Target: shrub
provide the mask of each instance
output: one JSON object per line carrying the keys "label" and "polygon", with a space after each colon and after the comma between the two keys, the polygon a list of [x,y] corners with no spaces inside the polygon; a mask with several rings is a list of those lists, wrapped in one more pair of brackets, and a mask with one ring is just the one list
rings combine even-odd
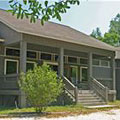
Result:
{"label": "shrub", "polygon": [[57,73],[56,72],[51,70],[49,66],[45,64],[41,65],[43,66],[39,66],[35,65],[33,69],[34,70],[29,70],[29,71],[25,73],[27,74],[21,73],[19,85],[21,89],[25,92],[27,99],[30,103],[30,104],[36,108],[36,112],[42,112],[47,106],[48,105],[52,102],[56,101],[56,99],[62,92],[63,85],[62,80],[62,79],[57,77]]}

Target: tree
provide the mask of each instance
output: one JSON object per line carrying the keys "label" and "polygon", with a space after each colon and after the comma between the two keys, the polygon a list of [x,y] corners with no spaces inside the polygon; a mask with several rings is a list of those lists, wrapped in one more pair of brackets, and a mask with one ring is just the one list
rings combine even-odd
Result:
{"label": "tree", "polygon": [[90,35],[91,36],[97,39],[102,40],[102,34],[100,28],[97,27],[95,30],[94,29]]}
{"label": "tree", "polygon": [[115,37],[113,44],[114,42],[114,46],[119,46],[120,44],[120,14],[117,14],[115,18],[114,19],[110,21],[110,28],[108,32],[108,33],[113,34],[111,36],[115,35],[114,36],[114,39]]}
{"label": "tree", "polygon": [[97,31],[97,28],[95,32],[94,29],[92,33],[91,32],[91,36],[100,40],[104,42],[113,46],[119,46],[120,44],[120,14],[117,14],[115,18],[110,21],[110,23],[108,33],[107,31],[101,39],[100,35],[101,37],[101,33],[99,32],[99,28]]}
{"label": "tree", "polygon": [[105,33],[103,38],[102,41],[113,46],[117,46],[118,45],[119,35],[114,32],[110,32],[112,33]]}
{"label": "tree", "polygon": [[78,0],[58,0],[58,2],[56,1],[57,2],[52,2],[48,0],[43,0],[45,1],[39,0],[21,0],[24,2],[20,3],[22,2],[18,0],[9,0],[10,6],[12,9],[13,10],[9,10],[13,13],[13,15],[17,14],[17,18],[19,18],[23,19],[25,17],[30,19],[30,22],[35,22],[37,18],[38,19],[41,18],[41,24],[43,25],[45,21],[47,21],[51,19],[51,18],[55,18],[59,20],[60,22],[61,20],[61,14],[65,13],[68,11],[66,10],[70,8],[70,5],[75,5],[75,4],[79,5],[80,3],[80,1]]}
{"label": "tree", "polygon": [[26,74],[22,73],[20,79],[19,85],[21,89],[25,92],[27,99],[30,103],[30,104],[36,108],[36,112],[42,112],[47,106],[47,105],[56,100],[56,99],[60,94],[61,92],[62,94],[63,82],[62,84],[62,79],[58,78],[56,72],[52,71],[48,65],[44,64],[41,66],[37,66],[36,64],[33,70],[29,70]]}

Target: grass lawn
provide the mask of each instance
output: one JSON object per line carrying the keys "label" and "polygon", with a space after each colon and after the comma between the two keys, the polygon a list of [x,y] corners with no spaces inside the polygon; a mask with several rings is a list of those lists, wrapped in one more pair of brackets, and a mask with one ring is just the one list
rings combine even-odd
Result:
{"label": "grass lawn", "polygon": [[[104,111],[112,109],[120,108],[120,101],[116,101],[114,102],[108,103],[112,105],[117,105],[117,107],[113,108],[103,108],[91,109],[85,108],[81,105],[76,105],[60,106],[52,106],[48,107],[44,113],[46,114],[42,114],[42,116],[51,117],[57,117],[62,116],[73,115],[88,114],[94,112]],[[6,117],[6,115],[11,116],[17,116],[29,114],[35,114],[35,108],[25,108],[21,109],[9,108],[0,108],[0,115],[1,117],[5,115]]]}

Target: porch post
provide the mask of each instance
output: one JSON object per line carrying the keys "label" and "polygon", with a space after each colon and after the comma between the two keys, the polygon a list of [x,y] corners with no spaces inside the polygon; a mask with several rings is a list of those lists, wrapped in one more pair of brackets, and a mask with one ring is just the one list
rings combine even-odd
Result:
{"label": "porch post", "polygon": [[63,76],[64,74],[64,48],[61,47],[60,49],[59,58],[59,76]]}
{"label": "porch post", "polygon": [[[27,52],[27,45],[26,41],[21,41],[20,44],[20,72],[22,72],[26,73],[26,61],[27,59],[26,60],[27,56],[26,58],[27,54],[26,56]],[[23,91],[19,92],[21,93],[19,99],[19,104],[21,108],[26,107],[26,97],[24,92]]]}
{"label": "porch post", "polygon": [[92,55],[91,51],[88,55],[88,79],[90,82],[90,77],[92,77],[92,71],[93,73],[92,66]]}
{"label": "porch post", "polygon": [[[116,80],[115,75],[115,59],[114,55],[111,59],[112,65],[112,73],[113,85],[113,90],[116,90],[116,85],[115,78]],[[116,100],[116,93],[114,93],[113,97],[114,95],[113,100]]]}

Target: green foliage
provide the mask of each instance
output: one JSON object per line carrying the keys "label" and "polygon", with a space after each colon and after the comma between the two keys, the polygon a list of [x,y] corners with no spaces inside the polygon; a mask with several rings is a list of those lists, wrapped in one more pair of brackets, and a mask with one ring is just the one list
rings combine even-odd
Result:
{"label": "green foliage", "polygon": [[106,33],[105,33],[103,38],[102,41],[113,46],[117,46],[118,44],[119,39],[119,35],[114,32],[108,33],[110,32]]}
{"label": "green foliage", "polygon": [[24,2],[22,3],[18,0],[9,0],[10,6],[13,9],[9,11],[13,13],[13,15],[17,14],[17,18],[19,18],[23,19],[25,17],[30,19],[30,22],[36,22],[36,18],[37,19],[41,18],[41,24],[43,25],[45,21],[47,21],[51,19],[51,18],[55,18],[59,20],[60,22],[61,20],[61,14],[65,13],[68,11],[66,10],[70,8],[70,5],[75,5],[75,4],[79,5],[80,4],[79,0],[62,0],[58,2],[52,2],[47,0],[43,1],[33,0],[21,0]]}
{"label": "green foliage", "polygon": [[56,99],[62,92],[63,85],[62,80],[63,79],[58,78],[56,72],[52,71],[48,65],[44,64],[41,66],[37,66],[36,64],[33,70],[29,70],[26,74],[22,73],[21,75],[19,84],[21,89],[24,91],[27,97],[27,98],[31,105],[35,107],[37,112],[39,112],[43,111],[46,107],[47,105],[56,100]]}
{"label": "green foliage", "polygon": [[102,34],[100,30],[101,29],[97,27],[95,30],[94,29],[90,35],[91,36],[97,39],[102,40]]}
{"label": "green foliage", "polygon": [[110,21],[110,24],[108,32],[106,32],[103,36],[103,38],[100,31],[101,30],[97,28],[96,31],[94,29],[93,32],[92,31],[91,36],[100,40],[104,42],[113,46],[120,46],[120,14],[117,14],[115,18]]}

